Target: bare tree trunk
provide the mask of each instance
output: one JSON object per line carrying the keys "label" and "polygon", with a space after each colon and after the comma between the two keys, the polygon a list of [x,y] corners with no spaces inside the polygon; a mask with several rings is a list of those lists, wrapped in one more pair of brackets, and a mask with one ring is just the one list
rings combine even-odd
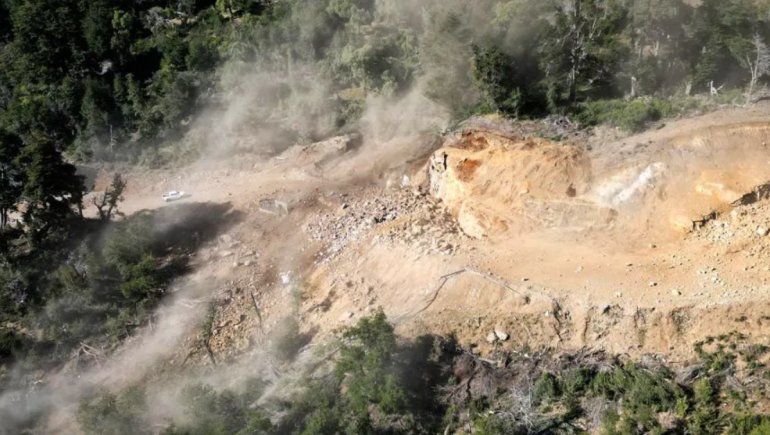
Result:
{"label": "bare tree trunk", "polygon": [[750,74],[750,80],[746,96],[746,105],[751,102],[754,92],[760,78],[770,73],[770,51],[765,43],[759,34],[755,34],[753,39],[754,53],[754,60],[748,53],[745,60]]}
{"label": "bare tree trunk", "polygon": [[569,93],[568,100],[572,103],[576,102],[577,94],[577,81],[580,65],[580,52],[582,44],[580,40],[580,33],[582,24],[581,9],[581,0],[573,0],[574,17],[573,28],[573,38],[571,49],[571,68],[569,76]]}
{"label": "bare tree trunk", "polygon": [[752,69],[751,74],[751,78],[749,84],[749,85],[746,96],[746,104],[750,104],[751,102],[754,90],[757,80],[756,76],[756,72]]}

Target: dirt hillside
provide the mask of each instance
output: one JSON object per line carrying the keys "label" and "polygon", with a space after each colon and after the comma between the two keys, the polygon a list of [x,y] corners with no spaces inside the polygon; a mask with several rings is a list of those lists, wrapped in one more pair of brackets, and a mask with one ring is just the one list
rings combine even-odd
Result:
{"label": "dirt hillside", "polygon": [[[769,182],[770,105],[762,104],[744,109],[733,109],[680,121],[640,135],[610,140],[580,133],[561,143],[525,129],[485,120],[482,125],[470,123],[441,139],[412,137],[414,149],[425,150],[402,164],[371,164],[365,183],[353,170],[363,158],[355,137],[343,137],[317,144],[295,147],[271,159],[244,156],[199,164],[173,171],[130,172],[124,212],[168,206],[159,199],[164,190],[183,190],[191,194],[184,202],[228,203],[242,218],[199,254],[195,276],[207,277],[205,294],[218,300],[210,351],[217,360],[237,360],[239,355],[258,352],[270,342],[270,330],[286,315],[297,315],[309,343],[321,343],[341,327],[381,307],[404,335],[455,334],[462,343],[487,353],[497,347],[548,346],[567,349],[587,346],[626,354],[663,353],[675,360],[689,357],[696,340],[737,330],[770,344],[770,262],[770,209],[764,184]],[[166,355],[176,363],[191,360],[206,364],[211,355],[199,346],[198,329],[192,327]]]}

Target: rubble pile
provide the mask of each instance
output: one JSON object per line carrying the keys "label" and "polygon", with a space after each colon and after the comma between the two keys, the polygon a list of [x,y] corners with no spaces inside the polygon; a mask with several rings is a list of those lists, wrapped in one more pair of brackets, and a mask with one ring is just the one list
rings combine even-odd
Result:
{"label": "rubble pile", "polygon": [[369,192],[353,197],[349,195],[340,195],[339,202],[336,208],[320,215],[313,221],[304,226],[304,230],[312,240],[325,243],[325,247],[318,254],[318,263],[323,263],[335,257],[348,245],[358,241],[375,229],[383,229],[374,239],[374,243],[402,243],[410,245],[417,245],[422,253],[440,253],[450,255],[457,249],[456,239],[459,234],[459,229],[454,218],[450,215],[432,198],[425,194],[414,192],[406,188],[379,190],[375,193]]}
{"label": "rubble pile", "polygon": [[398,222],[391,226],[376,238],[376,242],[397,243],[415,246],[420,254],[435,254],[452,255],[457,251],[463,236],[456,219],[450,214],[437,202],[430,197],[422,196],[420,207],[402,221]]}
{"label": "rubble pile", "polygon": [[207,261],[222,262],[232,262],[233,267],[249,266],[256,265],[259,255],[257,251],[249,247],[229,234],[222,234],[214,243],[202,249],[200,253],[203,259]]}
{"label": "rubble pile", "polygon": [[380,191],[374,194],[367,192],[354,198],[346,194],[339,195],[337,208],[318,215],[315,220],[305,225],[304,230],[312,240],[325,243],[325,247],[318,253],[318,262],[322,263],[333,258],[338,254],[349,244],[357,241],[377,225],[394,220],[414,210],[417,200],[414,195],[404,189]]}
{"label": "rubble pile", "polygon": [[752,204],[737,207],[726,213],[721,214],[694,233],[695,238],[724,246],[746,247],[749,255],[758,254],[764,250],[764,243],[750,243],[754,241],[758,241],[770,236],[770,202],[763,201]]}

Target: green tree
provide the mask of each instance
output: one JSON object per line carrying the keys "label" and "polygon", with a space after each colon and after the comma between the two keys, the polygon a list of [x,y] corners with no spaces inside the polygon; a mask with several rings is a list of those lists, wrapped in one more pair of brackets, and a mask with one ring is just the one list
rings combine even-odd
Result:
{"label": "green tree", "polygon": [[42,134],[33,134],[23,149],[19,158],[25,169],[25,183],[22,194],[22,198],[26,201],[25,222],[29,229],[33,241],[38,241],[48,235],[50,230],[62,228],[75,211],[82,211],[82,200],[84,189],[83,178],[77,174],[74,166],[64,161],[54,141]]}
{"label": "green tree", "polygon": [[628,40],[629,50],[619,86],[631,98],[641,95],[649,95],[664,89],[670,89],[682,82],[689,72],[689,53],[692,47],[687,37],[684,24],[690,20],[693,8],[680,0],[640,0],[630,3],[628,23],[623,31],[623,38]]}
{"label": "green tree", "polygon": [[23,172],[18,163],[17,159],[21,151],[22,146],[21,139],[10,133],[0,130],[0,233],[4,230],[8,224],[9,213],[17,207],[21,196],[23,184],[22,176]]}
{"label": "green tree", "polygon": [[712,81],[715,86],[724,84],[733,85],[740,83],[746,75],[741,64],[752,50],[752,39],[762,25],[758,17],[758,12],[752,0],[732,0],[728,2],[717,0],[704,0],[694,11],[688,30],[693,41],[697,43],[695,52],[700,54],[694,59],[693,72],[693,85],[703,90]]}
{"label": "green tree", "polygon": [[0,0],[0,45],[9,40],[12,35],[9,4],[8,0]]}
{"label": "green tree", "polygon": [[267,6],[268,1],[262,0],[216,0],[216,7],[222,16],[232,20],[245,13],[260,14]]}
{"label": "green tree", "polygon": [[344,400],[350,411],[346,417],[349,429],[356,431],[367,431],[371,424],[370,407],[375,406],[385,414],[394,414],[404,409],[406,394],[393,370],[393,356],[397,349],[395,334],[384,313],[381,311],[371,317],[363,318],[353,327],[344,332],[343,338],[347,343],[341,347],[340,358],[334,370],[344,385]]}
{"label": "green tree", "polygon": [[572,0],[557,4],[554,13],[554,24],[549,28],[540,51],[541,61],[545,70],[550,103],[553,109],[563,102],[574,104],[580,97],[591,96],[606,96],[614,91],[612,85],[614,75],[623,56],[624,47],[620,42],[620,33],[626,20],[627,10],[621,0]]}
{"label": "green tree", "polygon": [[74,0],[63,0],[52,3],[45,0],[28,0],[21,2],[12,2],[11,12],[13,39],[6,48],[9,56],[8,75],[13,87],[13,97],[8,108],[9,112],[5,118],[11,122],[11,129],[24,138],[34,130],[45,132],[51,137],[68,144],[77,128],[77,118],[81,88],[80,82],[87,69],[85,50],[85,44],[81,23],[82,12],[79,8],[81,2]]}
{"label": "green tree", "polygon": [[116,59],[120,65],[124,65],[129,64],[133,56],[131,49],[132,46],[140,37],[139,21],[134,10],[129,10],[115,9],[112,13],[111,27],[113,30],[110,42],[110,47],[116,54]]}
{"label": "green tree", "polygon": [[107,0],[89,0],[88,4],[82,25],[85,39],[89,50],[99,59],[106,55],[110,49],[110,44],[112,36],[112,28],[113,8]]}
{"label": "green tree", "polygon": [[487,99],[487,103],[492,109],[516,116],[523,112],[535,112],[539,105],[536,82],[540,77],[539,71],[523,54],[517,57],[506,54],[496,46],[484,47],[473,45],[474,59],[474,76],[480,88]]}
{"label": "green tree", "polygon": [[16,58],[14,72],[19,81],[31,81],[44,84],[58,82],[70,73],[72,67],[77,65],[81,60],[84,42],[81,33],[79,1],[73,0],[63,0],[52,3],[46,0],[28,0],[21,2],[14,2],[11,15],[13,26],[12,52]]}

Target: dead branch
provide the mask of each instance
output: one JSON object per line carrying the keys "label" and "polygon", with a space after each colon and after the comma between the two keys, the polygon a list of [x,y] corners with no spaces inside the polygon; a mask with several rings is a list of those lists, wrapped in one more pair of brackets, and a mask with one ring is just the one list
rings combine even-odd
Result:
{"label": "dead branch", "polygon": [[260,332],[264,335],[263,320],[262,318],[260,309],[253,292],[249,292],[252,303],[257,315],[259,323]]}
{"label": "dead branch", "polygon": [[212,364],[213,365],[217,365],[216,360],[214,356],[214,354],[211,348],[208,340],[205,340],[204,345],[205,348]]}

